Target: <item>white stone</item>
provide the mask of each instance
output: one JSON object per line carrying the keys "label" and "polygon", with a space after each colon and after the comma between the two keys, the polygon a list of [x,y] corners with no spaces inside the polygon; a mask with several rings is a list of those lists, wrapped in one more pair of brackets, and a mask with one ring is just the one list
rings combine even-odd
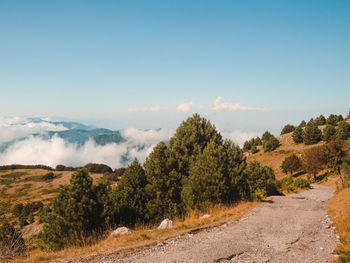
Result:
{"label": "white stone", "polygon": [[202,220],[210,217],[210,215],[208,214],[206,214],[200,217],[201,221]]}
{"label": "white stone", "polygon": [[127,234],[131,234],[132,231],[129,228],[125,227],[120,227],[118,228],[111,233],[112,236],[118,236]]}
{"label": "white stone", "polygon": [[158,229],[162,229],[171,228],[173,227],[173,221],[168,219],[166,219],[162,221],[158,228]]}

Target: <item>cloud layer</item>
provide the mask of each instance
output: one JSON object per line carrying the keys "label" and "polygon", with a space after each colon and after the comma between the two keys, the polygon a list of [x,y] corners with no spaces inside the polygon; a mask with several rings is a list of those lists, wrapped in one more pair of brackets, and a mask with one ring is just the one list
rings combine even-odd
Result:
{"label": "cloud layer", "polygon": [[161,106],[160,108],[160,105],[156,105],[158,106],[150,107],[144,107],[136,108],[138,107],[134,108],[129,108],[128,111],[131,112],[154,112],[160,110]]}
{"label": "cloud layer", "polygon": [[[41,123],[31,122],[27,119],[8,119],[0,118],[0,131],[2,142],[8,141],[25,136],[29,136],[25,139],[16,141],[12,144],[4,151],[0,153],[0,165],[15,164],[42,164],[54,167],[58,164],[62,164],[68,166],[81,166],[90,162],[107,164],[113,168],[125,167],[135,158],[143,162],[157,144],[161,141],[168,141],[175,132],[175,129],[158,129],[142,130],[131,127],[121,131],[121,135],[126,141],[118,144],[114,143],[110,143],[106,145],[97,145],[93,139],[91,139],[82,145],[70,143],[57,136],[50,138],[39,136],[30,136],[31,132],[45,134],[46,131],[53,130],[67,130],[61,125],[56,125],[49,123]],[[237,144],[242,146],[244,141],[261,134],[257,132],[244,132],[237,130],[232,131],[221,131],[223,137],[230,139]]]}

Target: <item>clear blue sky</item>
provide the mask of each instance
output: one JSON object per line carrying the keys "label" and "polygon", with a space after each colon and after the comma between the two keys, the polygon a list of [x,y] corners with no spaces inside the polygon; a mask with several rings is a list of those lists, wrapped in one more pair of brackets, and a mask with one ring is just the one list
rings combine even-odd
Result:
{"label": "clear blue sky", "polygon": [[[130,125],[145,128],[176,126],[179,121],[196,112],[230,127],[243,129],[278,128],[287,122],[296,123],[322,113],[326,115],[330,113],[347,114],[350,107],[350,1],[344,0],[258,1],[151,1],[116,1],[34,1],[0,0],[0,115],[56,116],[93,123],[99,126],[122,128]],[[192,102],[184,113],[176,111],[177,105]],[[222,107],[214,110],[214,101],[222,95]],[[232,106],[236,103],[249,110],[241,110]]]}

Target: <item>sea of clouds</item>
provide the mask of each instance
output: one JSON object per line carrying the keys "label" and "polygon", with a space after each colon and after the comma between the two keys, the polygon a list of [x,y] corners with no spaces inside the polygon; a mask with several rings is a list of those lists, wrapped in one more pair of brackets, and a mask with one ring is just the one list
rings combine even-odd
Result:
{"label": "sea of clouds", "polygon": [[[142,162],[144,162],[146,158],[160,141],[168,141],[175,132],[175,129],[170,129],[166,128],[158,129],[143,130],[131,127],[120,131],[122,136],[126,141],[118,144],[114,143],[110,143],[105,145],[99,145],[92,139],[81,145],[70,143],[57,136],[51,138],[40,136],[33,136],[32,134],[44,134],[48,131],[63,131],[68,129],[64,125],[53,123],[43,118],[41,122],[32,122],[30,118],[16,117],[8,118],[0,117],[0,145],[6,142],[16,140],[2,152],[0,152],[0,165],[17,164],[42,164],[54,167],[58,164],[75,167],[84,165],[88,163],[103,163],[108,165],[113,168],[125,167],[130,162],[136,158]],[[243,132],[235,129],[235,131],[222,131],[223,137],[230,139],[241,146],[245,140],[247,140],[261,134],[254,132]]]}

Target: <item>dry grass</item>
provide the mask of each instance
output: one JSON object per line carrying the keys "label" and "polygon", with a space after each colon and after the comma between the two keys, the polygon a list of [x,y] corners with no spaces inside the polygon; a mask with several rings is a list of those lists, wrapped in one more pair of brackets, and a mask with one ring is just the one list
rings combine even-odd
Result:
{"label": "dry grass", "polygon": [[338,189],[331,200],[329,202],[327,206],[327,212],[331,217],[337,230],[338,234],[340,237],[340,241],[336,247],[335,252],[340,255],[336,262],[350,262],[350,188],[346,188],[344,189]]}
{"label": "dry grass", "polygon": [[231,206],[219,206],[213,207],[206,212],[206,213],[210,214],[210,217],[202,220],[200,218],[203,214],[196,211],[191,212],[183,219],[174,219],[174,228],[159,230],[154,226],[152,228],[145,226],[139,226],[134,230],[132,234],[116,237],[110,236],[94,245],[83,247],[69,248],[56,252],[45,252],[38,250],[33,251],[24,259],[17,259],[11,262],[31,263],[38,262],[47,262],[54,259],[67,259],[92,257],[92,256],[106,253],[121,254],[121,255],[129,251],[158,243],[171,238],[191,232],[196,232],[209,227],[218,226],[227,222],[235,221],[242,217],[246,213],[256,206],[259,203],[253,202],[242,202]]}

